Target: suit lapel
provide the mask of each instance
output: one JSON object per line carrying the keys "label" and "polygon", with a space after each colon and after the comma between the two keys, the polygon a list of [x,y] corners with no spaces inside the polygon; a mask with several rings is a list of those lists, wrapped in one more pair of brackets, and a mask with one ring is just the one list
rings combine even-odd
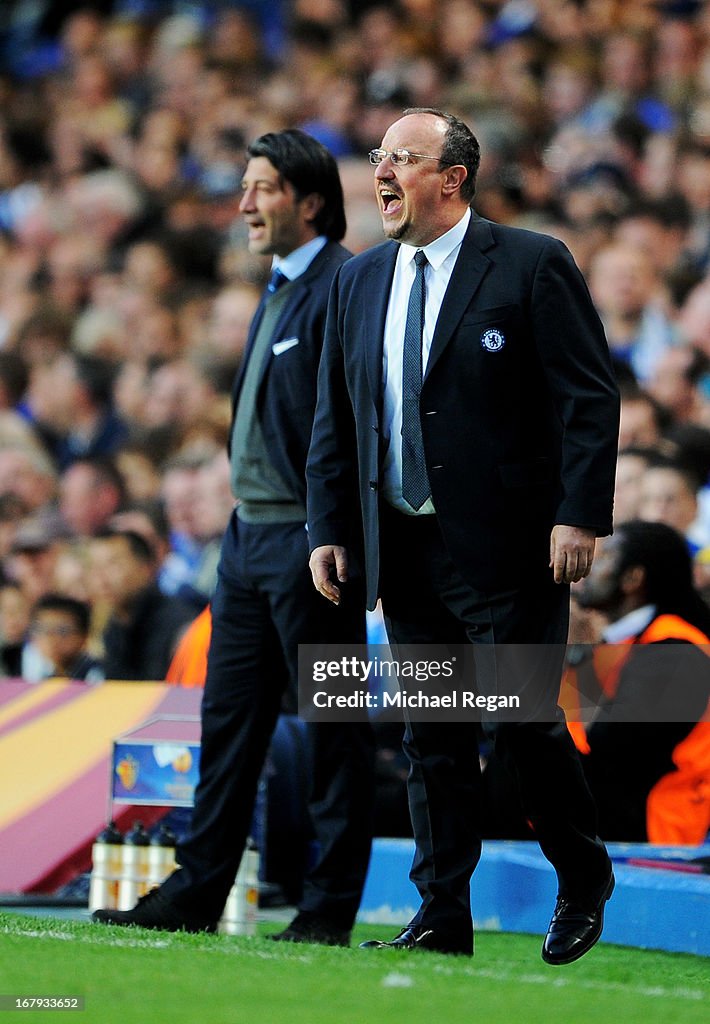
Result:
{"label": "suit lapel", "polygon": [[[320,274],[323,264],[333,257],[333,252],[340,247],[330,241],[319,252],[308,267],[296,280],[298,284],[286,305],[272,333],[276,337],[287,317],[292,317],[310,293],[311,281]],[[235,378],[232,390],[232,417],[234,417],[246,367],[252,351],[256,335],[263,316],[265,305],[269,296],[265,290],[249,326],[247,343],[240,367]],[[258,387],[260,387],[273,353],[270,345],[261,364]]]}
{"label": "suit lapel", "polygon": [[365,313],[366,317],[364,333],[365,339],[365,355],[367,376],[372,398],[377,409],[381,407],[382,385],[383,344],[386,317],[397,255],[399,248],[396,243],[384,246],[376,254],[369,266],[363,284]]}
{"label": "suit lapel", "polygon": [[473,214],[457,259],[441,306],[434,333],[425,376],[428,377],[436,363],[450,341],[463,314],[491,265],[489,258],[483,252],[495,244],[489,222],[478,218]]}
{"label": "suit lapel", "polygon": [[285,332],[288,321],[293,319],[298,310],[306,300],[310,292],[310,283],[306,282],[304,274],[296,279],[291,287],[291,293],[288,297],[275,325],[269,344],[266,346],[261,364],[257,386],[257,393],[260,391],[264,377],[271,362],[274,357],[272,346],[274,342],[282,339],[282,328]]}
{"label": "suit lapel", "polygon": [[[248,362],[252,357],[255,339],[262,319],[268,296],[265,292],[256,311],[249,329],[248,339],[244,354],[232,388],[231,401],[231,418],[233,424]],[[284,307],[272,333],[272,339],[278,339],[278,333],[285,322],[294,315],[310,293],[310,283],[305,281],[305,274],[296,280],[300,283],[293,288],[294,294],[290,296]],[[259,371],[257,386],[257,393],[260,391],[265,375],[274,356],[271,342],[265,349]]]}

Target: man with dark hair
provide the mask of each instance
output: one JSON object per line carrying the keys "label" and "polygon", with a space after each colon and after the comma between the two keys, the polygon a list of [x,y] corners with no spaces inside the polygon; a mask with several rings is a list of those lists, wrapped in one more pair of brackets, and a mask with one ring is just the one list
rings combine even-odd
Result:
{"label": "man with dark hair", "polygon": [[155,554],[143,536],[133,531],[105,529],[89,540],[89,564],[93,598],[105,601],[111,611],[103,635],[106,677],[110,679],[141,680],[158,680],[164,678],[182,631],[195,615],[195,609],[174,597],[163,595],[156,585],[157,568]]}
{"label": "man with dark hair", "polygon": [[[293,190],[293,198],[298,202],[309,201],[314,204],[308,215],[310,227],[316,236],[334,242],[340,242],[347,231],[341,183],[336,163],[325,146],[314,146],[314,140],[305,133],[293,130],[276,133],[267,133],[251,144],[247,151],[250,161],[257,161],[257,171],[263,160],[267,161],[276,172],[280,190],[288,187]],[[265,254],[273,251],[272,246],[277,243],[283,249],[285,239],[277,241],[276,234],[268,241],[264,238],[255,239],[250,230],[250,251]],[[283,221],[280,226],[288,231],[289,227]],[[241,209],[246,213],[243,199]],[[314,192],[316,182],[319,188]],[[277,227],[275,220],[271,225]]]}
{"label": "man with dark hair", "polygon": [[58,362],[64,365],[56,385],[64,395],[64,405],[67,417],[56,443],[55,454],[60,470],[69,465],[78,458],[85,457],[112,455],[128,437],[128,428],[113,409],[112,388],[116,370],[108,361],[92,355],[68,355],[59,358]]}
{"label": "man with dark hair", "polygon": [[75,536],[86,538],[96,535],[106,528],[112,516],[120,511],[125,501],[126,492],[123,478],[112,459],[107,456],[94,455],[77,458],[61,475],[59,487],[59,510],[62,520]]}
{"label": "man with dark hair", "polygon": [[[232,492],[240,500],[224,536],[216,589],[211,603],[212,631],[203,703],[200,772],[189,837],[177,848],[180,869],[130,911],[97,911],[94,917],[101,922],[188,931],[214,930],[233,882],[251,824],[256,787],[284,697],[295,699],[298,645],[320,642],[335,644],[365,642],[364,589],[354,575],[340,608],[324,606],[311,586],[305,525],[305,466],[316,400],[317,375],[330,285],[335,272],[351,255],[339,244],[346,227],[339,173],[334,159],[320,143],[299,130],[265,134],[249,147],[240,208],[247,224],[250,252],[274,256],[271,278],[251,324],[245,356],[234,387],[230,455]],[[372,733],[367,722],[345,726],[325,725],[312,727],[311,811],[320,853],[308,876],[296,919],[276,939],[347,946],[364,883],[371,843],[372,791]]]}
{"label": "man with dark hair", "polygon": [[36,603],[32,611],[30,626],[30,635],[33,643],[45,663],[45,677],[62,677],[90,682],[100,682],[105,678],[103,666],[85,650],[90,626],[90,607],[86,602],[52,592],[43,596]]}
{"label": "man with dark hair", "polygon": [[650,522],[662,522],[685,536],[691,554],[696,555],[702,546],[693,535],[693,528],[698,515],[698,493],[701,482],[692,466],[661,454],[655,454],[650,460],[640,482],[638,508],[638,518]]}
{"label": "man with dark hair", "polygon": [[[360,490],[369,608],[380,595],[392,644],[471,643],[479,693],[518,693],[528,716],[520,722],[483,722],[501,758],[516,779],[537,839],[559,876],[559,898],[541,953],[548,964],[568,964],[589,950],[601,935],[604,905],[614,886],[608,854],[596,833],[596,815],[558,700],[569,611],[569,584],[589,573],[596,536],[610,533],[618,419],[618,396],[602,328],[581,275],[564,245],[549,236],[493,224],[471,212],[479,148],[467,125],[434,109],[405,111],[370,154],[386,243],[353,258],[339,270],[332,287],[307,475],[311,566],[316,589],[337,605],[349,574],[347,528],[353,514],[352,490]],[[417,852],[411,874],[423,901],[416,915],[392,942],[368,945],[472,954],[473,942],[469,881],[480,854],[480,773],[475,722],[425,722],[406,718],[405,748],[410,762],[408,789]],[[529,663],[508,679],[504,645],[527,644]]]}
{"label": "man with dark hair", "polygon": [[574,592],[581,607],[603,612],[609,622],[599,639],[618,646],[612,659],[597,657],[593,646],[576,648],[575,669],[581,690],[591,696],[596,688],[606,696],[583,738],[575,731],[578,746],[584,751],[583,766],[600,811],[600,832],[605,838],[618,841],[695,844],[702,842],[710,825],[710,723],[702,721],[710,696],[710,611],[693,584],[691,559],[682,535],[664,523],[634,520],[621,524],[604,543],[590,574]]}

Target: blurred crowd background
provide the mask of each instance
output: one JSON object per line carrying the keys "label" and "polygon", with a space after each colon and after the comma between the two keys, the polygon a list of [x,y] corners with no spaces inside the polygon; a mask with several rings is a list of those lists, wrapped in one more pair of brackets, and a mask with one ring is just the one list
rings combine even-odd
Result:
{"label": "blurred crowd background", "polygon": [[263,132],[297,125],[325,142],[340,161],[348,218],[347,246],[358,252],[382,240],[367,154],[407,105],[437,106],[458,113],[474,128],[484,151],[475,208],[484,217],[553,234],[566,242],[585,274],[614,355],[623,396],[616,516],[663,520],[687,537],[701,588],[710,582],[710,5],[689,0],[403,0],[393,3],[346,0],[118,0],[90,3],[19,0],[0,4],[0,656],[4,673],[37,679],[72,670],[123,678],[162,677],[180,629],[203,609],[212,590],[220,539],[232,508],[225,446],[230,418],[230,388],[269,266],[248,253],[238,209],[246,144]]}

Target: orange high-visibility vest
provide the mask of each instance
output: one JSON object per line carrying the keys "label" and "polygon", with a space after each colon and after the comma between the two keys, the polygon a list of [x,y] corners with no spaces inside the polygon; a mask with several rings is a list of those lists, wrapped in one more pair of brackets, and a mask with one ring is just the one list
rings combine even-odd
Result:
{"label": "orange high-visibility vest", "polygon": [[[704,841],[710,829],[710,721],[703,720],[697,723],[688,734],[674,749],[671,755],[675,768],[657,781],[648,794],[646,809],[646,828],[649,842],[665,844],[698,845]],[[703,646],[706,654],[710,655],[710,639],[700,630],[676,615],[664,614],[657,617],[638,638],[631,638],[622,645],[602,645],[594,651],[594,667],[604,692],[612,698],[618,686],[619,677],[635,643],[646,644],[671,640],[681,640]],[[568,726],[577,747],[583,754],[591,752],[583,723],[571,721]],[[573,680],[568,680],[568,687],[573,686]],[[615,654],[608,653],[614,647]]]}
{"label": "orange high-visibility vest", "polygon": [[204,687],[207,669],[207,654],[210,642],[212,623],[209,605],[190,625],[181,638],[166,674],[166,680],[171,683],[179,684],[185,687]]}
{"label": "orange high-visibility vest", "polygon": [[[657,781],[648,795],[646,813],[648,838],[651,843],[699,845],[704,841],[710,829],[710,721],[700,721],[673,750],[672,757],[675,769]],[[638,643],[651,643],[671,639],[681,639],[705,647],[705,654],[710,653],[706,645],[710,643],[709,637],[676,615],[662,615],[655,619],[638,639]]]}
{"label": "orange high-visibility vest", "polygon": [[[600,644],[592,651],[592,663],[595,676],[605,697],[612,698],[616,692],[621,671],[630,653],[623,644]],[[567,718],[567,727],[578,750],[583,754],[589,754],[590,748],[584,724],[575,718],[575,712],[579,713],[579,704],[577,670],[569,666],[564,672],[560,694],[560,704],[564,708]],[[632,644],[632,638],[624,643]]]}

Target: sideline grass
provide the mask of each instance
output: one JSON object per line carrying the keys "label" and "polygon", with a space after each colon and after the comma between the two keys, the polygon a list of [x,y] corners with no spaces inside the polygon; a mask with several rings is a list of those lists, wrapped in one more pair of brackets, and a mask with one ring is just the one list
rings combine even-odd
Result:
{"label": "sideline grass", "polygon": [[[559,969],[545,967],[539,956],[539,937],[488,933],[477,936],[476,958],[275,944],[262,936],[254,939],[148,932],[0,913],[0,994],[84,995],[87,1010],[61,1015],[82,1024],[320,1024],[470,1024],[558,1024],[706,1024],[710,987],[710,960],[686,955],[649,952],[600,944],[578,963]],[[56,1011],[10,1011],[0,1014],[0,1023],[56,1020]],[[391,929],[359,927],[353,943],[372,936],[389,937]]]}

